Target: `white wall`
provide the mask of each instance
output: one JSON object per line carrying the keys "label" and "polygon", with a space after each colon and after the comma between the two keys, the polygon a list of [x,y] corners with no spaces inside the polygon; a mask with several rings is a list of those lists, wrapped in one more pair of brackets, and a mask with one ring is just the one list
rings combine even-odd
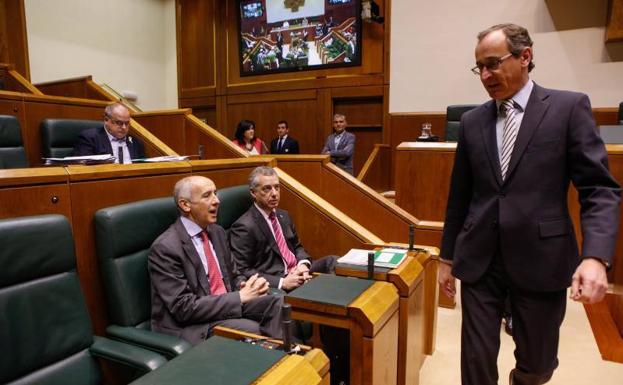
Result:
{"label": "white wall", "polygon": [[138,105],[145,110],[177,107],[177,74],[175,32],[175,0],[109,0],[105,1],[81,0],[25,0],[31,79],[34,83],[92,74],[94,82],[107,84],[118,91],[130,90],[138,94]]}
{"label": "white wall", "polygon": [[448,104],[479,103],[489,99],[478,78],[468,70],[475,65],[474,52],[477,33],[492,25],[504,22],[512,22],[522,25],[528,29],[534,42],[535,68],[531,73],[531,78],[545,87],[574,90],[586,93],[590,96],[593,107],[616,107],[623,99],[623,42],[608,47],[604,44],[606,0],[524,0],[520,1],[506,0],[490,1],[452,0],[425,1],[421,0],[392,0],[390,96],[390,112],[413,112],[444,111]]}

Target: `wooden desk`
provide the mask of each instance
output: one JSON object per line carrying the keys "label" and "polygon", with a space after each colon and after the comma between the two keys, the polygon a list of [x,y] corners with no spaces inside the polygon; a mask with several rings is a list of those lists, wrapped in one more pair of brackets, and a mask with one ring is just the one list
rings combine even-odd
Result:
{"label": "wooden desk", "polygon": [[[398,337],[398,327],[399,323],[398,310],[399,304],[397,291],[393,284],[386,282],[373,282],[354,278],[329,275],[319,275],[308,283],[285,296],[285,302],[292,305],[292,318],[350,330],[350,385],[397,385]],[[342,290],[351,283],[364,287],[354,295],[352,290],[346,294],[347,290]]]}
{"label": "wooden desk", "polygon": [[[436,293],[437,289],[436,278],[436,271],[431,272],[435,277],[430,293],[426,293],[425,279],[426,275],[424,265],[429,263],[431,253],[426,250],[409,252],[407,257],[396,269],[380,268],[375,268],[374,280],[390,282],[396,287],[399,297],[398,366],[398,373],[397,384],[402,385],[418,385],[420,368],[424,361],[426,354],[432,354],[434,344],[436,312]],[[336,275],[366,278],[367,274],[367,266],[362,266],[338,264],[336,268]],[[435,302],[431,305],[427,303],[431,298]]]}
{"label": "wooden desk", "polygon": [[213,336],[190,350],[170,361],[156,371],[151,372],[131,383],[133,385],[172,385],[182,383],[186,385],[246,385],[252,383],[260,385],[323,384],[323,380],[313,366],[311,361],[300,355],[288,355],[281,351],[268,349],[221,336]]}

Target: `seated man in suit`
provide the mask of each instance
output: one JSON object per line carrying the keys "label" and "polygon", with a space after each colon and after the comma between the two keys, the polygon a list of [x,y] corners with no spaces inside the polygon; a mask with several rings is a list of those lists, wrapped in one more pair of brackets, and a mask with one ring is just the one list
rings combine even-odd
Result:
{"label": "seated man in suit", "polygon": [[345,116],[341,114],[335,114],[333,118],[333,133],[329,135],[321,152],[323,154],[327,154],[331,156],[331,162],[345,171],[352,175],[353,173],[353,160],[355,141],[355,135],[346,131],[347,124]]}
{"label": "seated man in suit", "polygon": [[278,137],[272,140],[270,150],[270,154],[299,154],[299,145],[297,141],[293,138],[289,136],[289,129],[287,121],[283,120],[278,122],[277,131]]}
{"label": "seated man in suit", "polygon": [[219,325],[277,338],[281,338],[281,322],[280,311],[283,300],[281,296],[266,295],[270,284],[256,274],[249,276],[247,281],[234,270],[224,228],[215,224],[219,205],[215,184],[211,180],[201,176],[189,176],[177,182],[174,189],[174,197],[181,217],[153,242],[148,259],[148,267],[151,280],[152,330],[181,337],[196,345],[210,335],[213,327]]}
{"label": "seated man in suit", "polygon": [[287,291],[297,288],[311,278],[310,272],[321,272],[328,273],[333,272],[336,259],[332,256],[313,261],[300,242],[294,225],[287,212],[278,208],[280,197],[280,188],[279,179],[274,169],[264,166],[260,166],[253,170],[249,178],[250,191],[255,203],[230,227],[230,245],[237,270],[247,277],[258,274],[269,282],[271,286]]}
{"label": "seated man in suit", "polygon": [[132,163],[131,159],[145,158],[143,143],[138,139],[128,135],[130,124],[130,113],[126,106],[120,103],[115,103],[105,107],[103,126],[93,128],[82,131],[78,137],[74,146],[73,156],[78,156],[110,154],[116,157],[115,163],[122,164]]}

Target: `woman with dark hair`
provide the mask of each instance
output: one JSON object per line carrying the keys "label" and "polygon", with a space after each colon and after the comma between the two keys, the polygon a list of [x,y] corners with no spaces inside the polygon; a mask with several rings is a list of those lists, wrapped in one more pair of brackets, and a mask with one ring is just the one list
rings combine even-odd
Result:
{"label": "woman with dark hair", "polygon": [[238,123],[235,134],[235,138],[232,142],[237,145],[241,148],[247,151],[249,154],[254,155],[264,154],[268,153],[268,149],[263,141],[255,136],[255,130],[254,132],[255,124],[253,121],[244,119]]}

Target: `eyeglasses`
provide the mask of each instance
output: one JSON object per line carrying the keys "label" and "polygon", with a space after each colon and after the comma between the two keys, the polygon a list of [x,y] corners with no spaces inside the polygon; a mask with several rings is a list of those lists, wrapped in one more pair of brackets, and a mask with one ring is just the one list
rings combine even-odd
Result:
{"label": "eyeglasses", "polygon": [[104,116],[106,118],[111,121],[114,125],[122,127],[122,126],[126,126],[129,127],[130,125],[130,121],[125,121],[114,119],[109,115],[105,113]]}
{"label": "eyeglasses", "polygon": [[503,61],[514,55],[513,53],[509,53],[499,58],[488,58],[482,63],[477,63],[476,67],[471,68],[472,73],[478,76],[482,74],[483,69],[485,68],[490,71],[497,70]]}

